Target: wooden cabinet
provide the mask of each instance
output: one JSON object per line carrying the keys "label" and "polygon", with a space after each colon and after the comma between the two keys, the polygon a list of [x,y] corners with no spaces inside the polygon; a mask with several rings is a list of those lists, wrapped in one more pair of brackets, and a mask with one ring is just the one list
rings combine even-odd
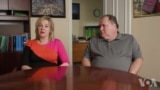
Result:
{"label": "wooden cabinet", "polygon": [[[16,35],[20,35],[25,33],[29,33],[30,35],[30,8],[30,0],[0,0],[0,35],[3,35],[8,37],[11,36]],[[21,59],[21,56],[22,52],[17,52],[8,50],[4,52],[0,52],[0,74],[10,72],[14,70],[20,63]],[[6,46],[13,45],[7,43]]]}
{"label": "wooden cabinet", "polygon": [[27,10],[28,12],[29,8],[28,5],[29,7],[29,0],[0,0],[0,10]]}
{"label": "wooden cabinet", "polygon": [[8,0],[0,0],[0,10],[8,10]]}
{"label": "wooden cabinet", "polygon": [[16,71],[18,67],[19,69],[20,67],[22,53],[20,52],[5,52],[7,53],[2,53],[4,54],[0,53],[0,75],[7,73]]}
{"label": "wooden cabinet", "polygon": [[[28,33],[30,33],[30,18],[29,20],[30,16],[30,0],[0,0],[0,22],[1,20],[0,24],[0,35],[3,35],[1,34],[6,35],[2,33],[1,32],[3,30],[5,30],[8,31],[8,29],[11,25],[11,32],[13,32],[14,28],[12,28],[12,26],[17,24],[17,25],[21,24],[22,28],[19,28],[22,30],[16,30],[18,31]],[[6,29],[6,28],[3,27],[5,26],[7,27],[7,30]],[[8,34],[7,32],[4,33]],[[19,34],[21,33],[16,33]]]}
{"label": "wooden cabinet", "polygon": [[29,8],[29,0],[9,0],[9,9],[12,10],[27,10],[28,12]]}
{"label": "wooden cabinet", "polygon": [[30,0],[0,0],[0,20],[7,20],[12,21],[10,20],[15,21],[21,21],[25,20],[25,21],[29,20],[30,13],[29,13],[30,11],[29,7],[30,9]]}
{"label": "wooden cabinet", "polygon": [[73,62],[81,62],[81,60],[82,60],[85,49],[88,43],[86,42],[73,42]]}

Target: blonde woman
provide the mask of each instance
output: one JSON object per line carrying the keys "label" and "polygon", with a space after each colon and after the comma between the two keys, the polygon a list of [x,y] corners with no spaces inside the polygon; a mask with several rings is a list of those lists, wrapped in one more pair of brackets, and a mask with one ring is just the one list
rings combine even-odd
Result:
{"label": "blonde woman", "polygon": [[[63,44],[62,43],[60,39],[54,38],[54,24],[52,20],[49,16],[41,16],[37,21],[35,25],[36,27],[35,32],[36,34],[36,38],[32,40],[29,40],[26,44],[23,53],[23,58],[22,65],[21,69],[23,70],[35,68],[39,67],[48,66],[68,66],[69,64],[69,59]],[[57,62],[61,62],[60,64]]]}

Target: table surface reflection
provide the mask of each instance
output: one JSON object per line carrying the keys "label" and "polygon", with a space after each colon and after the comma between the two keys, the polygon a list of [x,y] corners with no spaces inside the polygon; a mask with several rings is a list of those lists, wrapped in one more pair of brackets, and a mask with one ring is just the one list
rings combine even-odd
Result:
{"label": "table surface reflection", "polygon": [[[46,67],[34,69],[23,71],[19,71],[12,73],[5,74],[0,76],[0,90],[160,90],[159,86],[160,85],[156,83],[157,85],[157,87],[151,86],[153,87],[146,85],[145,79],[136,75],[130,74],[130,73],[112,69],[107,69],[95,67],[91,67],[73,66],[75,67],[70,66],[68,67]],[[144,82],[140,83],[140,80]],[[144,86],[141,85],[144,84]]]}

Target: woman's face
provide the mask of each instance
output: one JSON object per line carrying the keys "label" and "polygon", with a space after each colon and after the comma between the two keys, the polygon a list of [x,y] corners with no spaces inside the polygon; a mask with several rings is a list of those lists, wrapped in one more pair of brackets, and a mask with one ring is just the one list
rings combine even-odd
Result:
{"label": "woman's face", "polygon": [[38,28],[38,33],[40,38],[42,38],[49,37],[50,29],[50,25],[48,21],[49,20],[43,20],[39,23]]}

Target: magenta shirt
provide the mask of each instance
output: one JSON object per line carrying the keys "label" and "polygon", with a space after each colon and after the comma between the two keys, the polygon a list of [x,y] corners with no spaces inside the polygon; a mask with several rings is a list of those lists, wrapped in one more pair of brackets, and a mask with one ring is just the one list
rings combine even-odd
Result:
{"label": "magenta shirt", "polygon": [[54,39],[47,44],[46,46],[48,46],[48,47],[53,49],[53,50],[57,52],[58,56],[58,57],[62,62],[62,63],[66,62],[69,63],[69,59],[65,49],[64,46],[60,40],[55,38],[56,39]]}

